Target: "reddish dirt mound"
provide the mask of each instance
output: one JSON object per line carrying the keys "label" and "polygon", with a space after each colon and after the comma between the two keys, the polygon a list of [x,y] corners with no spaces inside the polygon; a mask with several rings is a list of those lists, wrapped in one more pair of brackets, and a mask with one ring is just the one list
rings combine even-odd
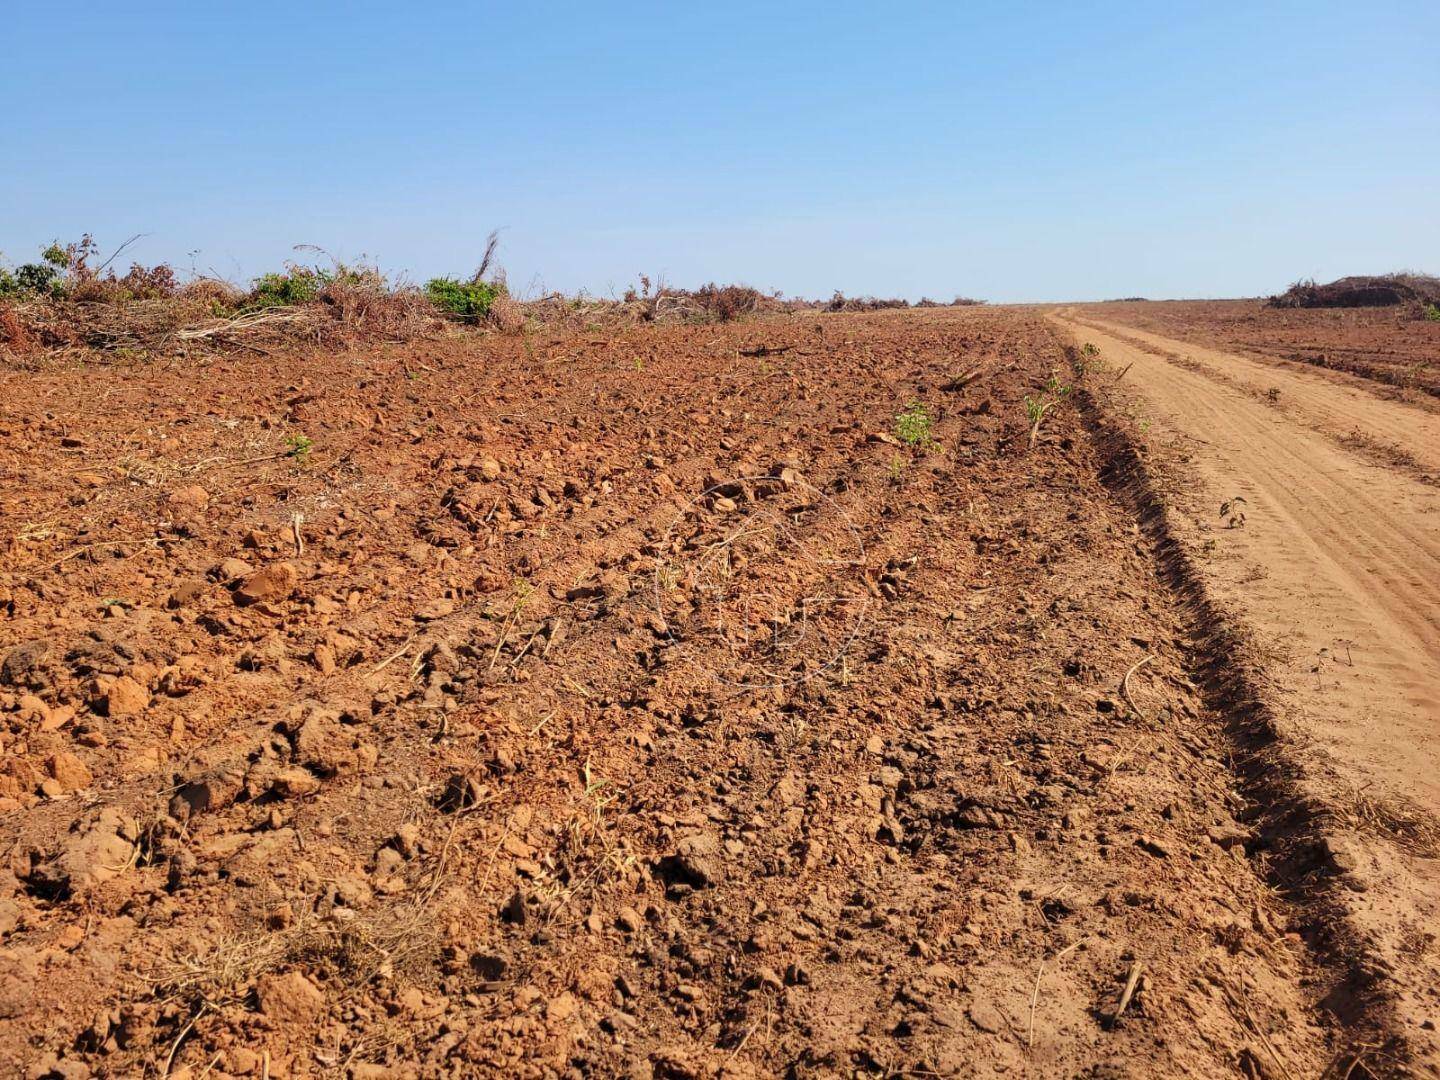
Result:
{"label": "reddish dirt mound", "polygon": [[[6,552],[0,646],[5,852],[0,881],[0,1061],[6,1074],[38,1076],[576,1076],[961,1075],[1005,1071],[1061,1076],[1316,1075],[1368,1027],[1347,1010],[1356,999],[1302,938],[1312,928],[1266,877],[1269,840],[1229,765],[1234,749],[1192,679],[1193,645],[1132,518],[1101,487],[1103,460],[1071,403],[1052,408],[1031,450],[1024,399],[1067,370],[1061,343],[1037,313],[974,308],[774,319],[290,357],[224,357],[203,367],[66,365],[3,373]],[[913,447],[897,439],[895,417],[918,401],[932,422]]]}

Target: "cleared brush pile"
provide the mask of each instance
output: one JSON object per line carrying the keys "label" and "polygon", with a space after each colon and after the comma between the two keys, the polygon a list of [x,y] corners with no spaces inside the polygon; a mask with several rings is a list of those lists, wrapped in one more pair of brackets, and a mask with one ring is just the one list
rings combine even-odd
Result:
{"label": "cleared brush pile", "polygon": [[341,345],[366,341],[404,342],[439,332],[448,321],[514,333],[522,329],[527,315],[507,291],[503,278],[483,280],[493,254],[493,239],[477,274],[465,283],[451,278],[434,278],[423,288],[389,280],[376,266],[333,261],[329,267],[289,263],[282,271],[263,274],[246,289],[207,276],[181,283],[171,266],[133,264],[123,276],[108,267],[114,256],[95,267],[97,247],[89,235],[74,245],[53,244],[42,253],[42,261],[0,272],[0,356],[20,357],[43,351],[83,350],[139,358],[239,348],[266,352],[292,345]]}
{"label": "cleared brush pile", "polygon": [[393,290],[363,281],[334,281],[304,303],[230,306],[212,299],[199,299],[181,289],[168,296],[144,299],[76,300],[66,296],[47,296],[0,303],[0,350],[20,354],[41,350],[81,349],[117,354],[162,355],[225,347],[273,348],[289,343],[341,343],[347,340],[408,340],[438,328],[440,320],[433,306],[417,290]]}
{"label": "cleared brush pile", "polygon": [[673,288],[641,274],[638,288],[629,288],[618,306],[622,312],[644,322],[728,322],[769,309],[785,306],[777,294],[767,295],[752,287],[744,285],[721,285],[711,282],[694,289]]}
{"label": "cleared brush pile", "polygon": [[1382,307],[1408,304],[1427,305],[1440,303],[1440,278],[1408,271],[1376,276],[1349,276],[1324,284],[1317,284],[1313,279],[1298,281],[1283,293],[1270,298],[1268,305],[1279,308],[1333,308]]}
{"label": "cleared brush pile", "polygon": [[848,297],[837,290],[825,305],[823,310],[834,313],[843,312],[865,312],[892,309],[909,308],[910,304],[908,300],[898,298]]}

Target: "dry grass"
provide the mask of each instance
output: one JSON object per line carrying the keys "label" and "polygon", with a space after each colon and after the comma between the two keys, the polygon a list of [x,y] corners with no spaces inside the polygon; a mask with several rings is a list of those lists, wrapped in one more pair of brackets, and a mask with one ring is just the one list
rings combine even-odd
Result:
{"label": "dry grass", "polygon": [[1363,786],[1337,795],[1335,802],[1337,808],[1336,815],[1344,826],[1352,831],[1388,838],[1408,853],[1424,858],[1440,857],[1440,824],[1430,815],[1402,797],[1373,793]]}

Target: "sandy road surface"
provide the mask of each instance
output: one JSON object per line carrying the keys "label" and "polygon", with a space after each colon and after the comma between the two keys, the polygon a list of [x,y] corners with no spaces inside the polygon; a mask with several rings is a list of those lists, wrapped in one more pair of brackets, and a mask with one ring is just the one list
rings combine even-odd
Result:
{"label": "sandy road surface", "polygon": [[[1440,491],[1397,468],[1375,464],[1363,449],[1336,445],[1335,432],[1359,433],[1374,442],[1405,439],[1414,456],[1440,459],[1440,418],[1317,379],[1124,328],[1108,332],[1087,318],[1079,335],[1097,344],[1112,366],[1135,365],[1127,377],[1155,412],[1140,419],[1153,439],[1173,435],[1187,442],[1203,491],[1197,493],[1201,529],[1209,525],[1218,575],[1260,630],[1281,638],[1288,661],[1279,666],[1303,703],[1307,729],[1359,783],[1376,778],[1433,809],[1440,809]],[[1221,502],[1238,495],[1245,499],[1246,525],[1231,530],[1217,513]],[[1280,386],[1283,408],[1274,407],[1247,391],[1252,385]],[[1169,357],[1132,344],[1134,339],[1167,351]]]}

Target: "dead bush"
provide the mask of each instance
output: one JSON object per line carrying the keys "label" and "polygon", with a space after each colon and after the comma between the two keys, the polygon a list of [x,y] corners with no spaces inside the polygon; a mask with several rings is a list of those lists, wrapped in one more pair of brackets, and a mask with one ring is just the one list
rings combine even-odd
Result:
{"label": "dead bush", "polygon": [[379,271],[368,269],[361,271],[348,270],[336,276],[322,287],[317,298],[318,306],[338,324],[336,330],[348,336],[376,336],[394,339],[413,337],[433,329],[439,322],[433,304],[416,288],[391,288]]}
{"label": "dead bush", "polygon": [[756,312],[761,300],[761,293],[752,287],[737,285],[720,286],[714,283],[708,283],[688,294],[696,300],[709,318],[721,322],[731,321]]}
{"label": "dead bush", "polygon": [[525,310],[521,304],[506,293],[501,293],[491,302],[488,313],[488,321],[503,334],[513,334],[521,332],[524,328],[526,320]]}
{"label": "dead bush", "polygon": [[0,345],[18,354],[28,353],[36,347],[37,343],[19,312],[11,304],[0,305]]}
{"label": "dead bush", "polygon": [[767,302],[778,303],[778,294],[768,298],[758,290],[744,285],[721,285],[711,282],[692,290],[668,287],[661,281],[652,282],[648,276],[640,275],[640,289],[628,288],[620,307],[633,313],[642,321],[728,322],[755,313]]}
{"label": "dead bush", "polygon": [[903,309],[911,306],[908,300],[896,298],[885,299],[870,297],[849,298],[837,290],[823,309],[828,312],[861,312],[891,309]]}

